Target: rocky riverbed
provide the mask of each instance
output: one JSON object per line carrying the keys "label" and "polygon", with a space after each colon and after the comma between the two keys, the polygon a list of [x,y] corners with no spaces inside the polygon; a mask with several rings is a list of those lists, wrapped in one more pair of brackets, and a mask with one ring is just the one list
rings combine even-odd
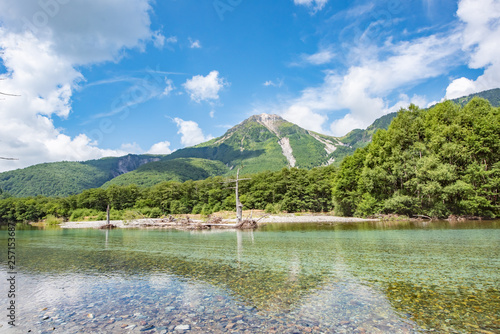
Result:
{"label": "rocky riverbed", "polygon": [[[379,221],[379,219],[371,219],[344,217],[329,216],[323,215],[306,215],[296,216],[291,214],[289,215],[273,215],[264,217],[258,220],[259,225],[270,223],[348,223],[372,221]],[[169,228],[174,229],[178,228],[183,229],[182,225],[179,221],[175,222],[159,218],[161,219],[139,219],[130,221],[116,220],[109,222],[117,228]],[[101,228],[108,223],[105,221],[91,221],[75,222],[71,221],[60,224],[60,227],[65,228]],[[230,225],[235,223],[236,219],[223,219],[221,223]],[[194,223],[205,223],[201,220],[190,220]]]}

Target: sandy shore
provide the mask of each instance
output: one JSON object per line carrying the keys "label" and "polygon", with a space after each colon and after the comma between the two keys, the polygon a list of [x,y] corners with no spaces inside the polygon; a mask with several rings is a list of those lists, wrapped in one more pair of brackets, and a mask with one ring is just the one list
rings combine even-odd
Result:
{"label": "sandy shore", "polygon": [[[270,223],[337,223],[354,222],[379,221],[379,219],[370,219],[354,218],[330,216],[296,216],[292,215],[282,216],[274,215],[263,218],[258,221],[259,225]],[[166,219],[139,219],[131,221],[114,220],[110,223],[119,228],[176,228],[180,226],[179,224],[170,222]],[[75,222],[71,221],[60,224],[60,227],[65,228],[99,228],[106,224],[106,221],[93,221]],[[230,224],[234,224],[236,219],[224,219],[221,223]],[[204,223],[203,221],[197,220],[191,220],[195,223]]]}

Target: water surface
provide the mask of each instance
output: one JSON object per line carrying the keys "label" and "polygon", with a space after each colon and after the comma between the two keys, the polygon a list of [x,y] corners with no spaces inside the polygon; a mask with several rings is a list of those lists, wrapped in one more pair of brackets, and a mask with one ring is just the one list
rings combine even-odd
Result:
{"label": "water surface", "polygon": [[[279,333],[324,332],[354,333],[473,332],[500,332],[500,221],[485,222],[383,223],[329,224],[271,224],[255,232],[227,231],[190,232],[158,230],[111,230],[18,229],[16,237],[16,317],[16,328],[33,332],[86,333],[170,332],[188,325],[190,332],[275,332]],[[0,236],[1,280],[7,280],[7,233],[3,229]],[[6,289],[2,288],[0,302],[1,310],[7,307]],[[6,329],[6,317],[2,315],[0,332]]]}

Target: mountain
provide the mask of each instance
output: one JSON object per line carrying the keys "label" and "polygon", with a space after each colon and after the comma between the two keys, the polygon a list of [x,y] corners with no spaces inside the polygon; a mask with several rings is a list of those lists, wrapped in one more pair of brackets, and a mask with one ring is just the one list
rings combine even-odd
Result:
{"label": "mountain", "polygon": [[500,88],[495,88],[497,89],[493,89],[473,94],[463,97],[451,100],[453,102],[462,105],[460,106],[465,106],[472,98],[477,97],[483,98],[489,101],[493,107],[497,107],[500,106]]}
{"label": "mountain", "polygon": [[[371,141],[375,132],[380,129],[384,129],[387,130],[393,119],[398,115],[397,111],[383,116],[376,120],[366,130],[356,129],[350,132],[345,136],[338,138],[340,141],[346,145],[338,149],[332,156],[335,160],[337,166],[344,157],[352,155],[357,148],[361,148],[367,146]],[[473,97],[479,97],[488,100],[493,107],[500,107],[500,88],[495,88],[497,89],[488,90],[452,100],[451,101],[464,107]]]}
{"label": "mountain", "polygon": [[133,171],[116,177],[105,183],[102,187],[107,188],[112,185],[116,185],[120,186],[134,184],[143,187],[148,187],[166,181],[174,181],[183,182],[189,180],[202,180],[212,176],[225,175],[230,169],[221,162],[212,160],[193,158],[178,158],[176,159],[152,162],[143,165]]}
{"label": "mountain", "polygon": [[[142,155],[132,155],[116,158],[107,158],[82,162],[61,162],[41,164],[18,170],[0,173],[0,189],[17,197],[42,195],[49,196],[64,196],[81,192],[86,189],[116,185],[136,184],[142,186],[149,186],[168,180],[181,181],[203,179],[212,176],[225,176],[234,175],[239,167],[244,166],[243,173],[248,174],[266,171],[276,171],[288,166],[308,169],[328,165],[339,165],[344,157],[352,155],[357,148],[365,147],[372,139],[374,133],[380,129],[387,129],[397,113],[391,113],[378,119],[365,130],[357,129],[340,138],[328,136],[304,129],[276,115],[261,114],[252,116],[229,130],[222,136],[196,146],[178,150],[169,155],[162,156]],[[500,106],[500,88],[453,100],[454,103],[464,104],[474,96],[485,98],[494,106]]]}
{"label": "mountain", "polygon": [[21,197],[41,195],[50,196],[65,196],[79,193],[86,189],[95,188],[99,187],[106,182],[120,175],[130,172],[147,163],[160,160],[161,156],[139,155],[128,155],[123,157],[112,157],[82,162],[60,162],[40,164],[17,170],[5,172],[0,174],[0,189],[16,197]]}
{"label": "mountain", "polygon": [[336,138],[306,130],[275,115],[262,114],[252,116],[238,125],[230,129],[222,136],[196,146],[179,150],[169,155],[166,159],[171,159],[193,157],[221,161],[235,173],[237,168],[243,165],[246,173],[253,173],[268,170],[278,170],[287,166],[303,168],[311,168],[332,163],[332,153],[339,147],[345,145]]}

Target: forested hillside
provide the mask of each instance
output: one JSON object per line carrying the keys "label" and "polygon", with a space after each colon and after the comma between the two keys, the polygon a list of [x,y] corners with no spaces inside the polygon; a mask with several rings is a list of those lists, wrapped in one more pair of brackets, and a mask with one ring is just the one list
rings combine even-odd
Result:
{"label": "forested hillside", "polygon": [[[357,149],[354,155],[346,157],[339,168],[332,166],[311,169],[285,168],[275,172],[268,171],[251,175],[249,180],[240,182],[241,201],[246,209],[261,209],[270,212],[329,211],[335,208],[336,215],[361,216],[394,213],[410,216],[423,215],[442,218],[452,215],[495,217],[500,216],[500,108],[494,108],[487,100],[476,98],[463,107],[450,101],[439,104],[426,111],[412,105],[409,109],[400,111],[387,130],[376,131],[373,141],[366,147]],[[104,188],[86,190],[79,194],[63,198],[36,197],[16,198],[0,193],[0,221],[31,221],[50,216],[78,219],[89,217],[104,219],[106,206],[111,205],[113,219],[142,216],[157,217],[168,214],[208,214],[222,210],[234,210],[236,196],[220,175],[203,180],[182,182],[168,181],[149,187],[109,184]],[[163,177],[154,174],[164,168],[177,170],[177,177],[187,174],[202,177],[209,171],[216,175],[229,167],[219,162],[196,159],[175,159],[147,164],[128,176],[146,180]]]}
{"label": "forested hillside", "polygon": [[365,149],[358,149],[354,155],[345,159],[334,181],[335,212],[345,215],[371,215],[379,213],[395,213],[407,215],[425,215],[435,217],[446,217],[451,214],[460,215],[473,215],[494,217],[500,215],[500,108],[495,108],[486,100],[475,98],[463,107],[450,101],[439,104],[429,110],[422,110],[414,106],[399,112],[387,131],[381,130],[376,133],[372,142]]}
{"label": "forested hillside", "polygon": [[499,107],[500,105],[500,88],[496,88],[498,89],[494,89],[481,92],[469,95],[468,96],[455,99],[451,100],[453,102],[459,104],[463,106],[469,102],[471,100],[476,97],[482,98],[488,100],[491,104],[491,105],[495,107]]}
{"label": "forested hillside", "polygon": [[135,170],[117,177],[105,183],[102,187],[107,188],[112,185],[137,185],[143,187],[149,187],[167,181],[174,181],[183,182],[189,180],[202,180],[214,176],[226,174],[230,169],[220,161],[192,158],[177,158],[177,159],[153,162],[144,165]]}
{"label": "forested hillside", "polygon": [[79,193],[86,189],[99,187],[106,182],[118,176],[133,170],[146,163],[159,160],[160,156],[138,155],[128,155],[126,156],[117,158],[113,157],[87,161],[83,162],[64,162],[48,163],[36,165],[23,169],[6,172],[0,174],[0,189],[14,196],[21,197],[37,195],[54,196],[65,196]]}
{"label": "forested hillside", "polygon": [[[373,135],[380,129],[387,129],[397,113],[392,113],[379,118],[365,130],[357,129],[340,138],[328,136],[306,130],[275,115],[255,115],[230,129],[224,135],[193,147],[184,148],[165,156],[136,155],[79,162],[61,162],[42,164],[18,170],[0,173],[0,190],[17,197],[42,195],[47,196],[66,196],[79,193],[86,189],[116,185],[136,185],[147,187],[166,181],[175,181],[198,180],[216,175],[225,176],[234,175],[238,167],[245,166],[245,173],[257,173],[265,171],[278,171],[285,167],[312,168],[329,165],[338,166],[346,156],[352,156],[356,149],[366,147],[372,140]],[[458,99],[453,101],[462,106],[474,96],[486,98],[495,107],[500,106],[500,89],[494,89]]]}
{"label": "forested hillside", "polygon": [[[85,190],[80,194],[63,198],[39,197],[17,198],[12,197],[0,199],[0,222],[17,221],[35,221],[49,217],[59,217],[72,220],[80,220],[85,218],[104,219],[107,205],[111,206],[111,219],[127,219],[145,217],[154,218],[170,214],[207,214],[224,210],[235,210],[235,193],[221,176],[198,181],[188,181],[183,183],[170,181],[146,188],[140,188],[134,185],[126,186],[111,185],[106,189],[101,188]],[[310,169],[285,168],[276,172],[264,172],[247,176],[251,179],[240,182],[240,199],[246,209],[261,209],[269,212],[328,211],[333,208],[331,183],[334,175],[334,166]]]}

